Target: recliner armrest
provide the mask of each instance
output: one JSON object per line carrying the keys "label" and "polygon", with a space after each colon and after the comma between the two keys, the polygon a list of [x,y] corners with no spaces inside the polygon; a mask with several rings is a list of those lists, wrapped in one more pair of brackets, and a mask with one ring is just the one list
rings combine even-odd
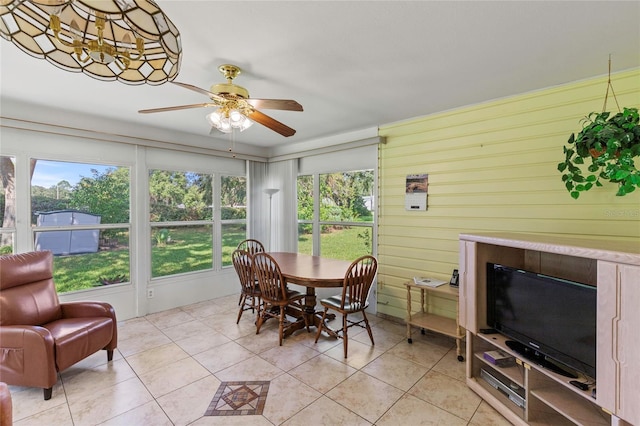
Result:
{"label": "recliner armrest", "polygon": [[56,383],[57,373],[55,364],[54,343],[53,338],[48,330],[39,326],[31,326],[14,325],[10,326],[0,326],[0,374],[5,382],[28,386],[50,388]]}
{"label": "recliner armrest", "polygon": [[110,317],[116,322],[115,312],[113,308],[110,304],[104,302],[82,301],[74,302],[61,303],[62,315],[63,318],[101,317]]}
{"label": "recliner armrest", "polygon": [[74,302],[60,303],[63,318],[76,318],[99,317],[108,317],[112,319],[114,323],[112,341],[104,348],[111,351],[117,347],[117,321],[115,311],[112,306],[108,302],[86,301],[78,301]]}

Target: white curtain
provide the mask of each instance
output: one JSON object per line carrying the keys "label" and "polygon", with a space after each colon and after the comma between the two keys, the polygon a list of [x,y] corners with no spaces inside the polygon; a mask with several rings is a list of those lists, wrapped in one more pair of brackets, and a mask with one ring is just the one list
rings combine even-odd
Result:
{"label": "white curtain", "polygon": [[266,244],[268,236],[267,232],[269,200],[265,200],[263,189],[267,187],[266,185],[268,178],[267,163],[248,161],[248,180],[247,184],[248,188],[248,204],[249,208],[248,215],[248,222],[247,237],[256,239]]}
{"label": "white curtain", "polygon": [[[293,159],[284,161],[269,163],[249,162],[248,168],[249,208],[248,236],[262,241],[267,251],[297,251],[297,201],[296,184],[298,159]],[[265,189],[277,189],[278,191],[271,196],[271,201]]]}
{"label": "white curtain", "polygon": [[281,161],[268,164],[269,173],[270,179],[268,188],[276,188],[280,191],[273,195],[272,204],[272,211],[270,228],[271,232],[271,251],[288,251],[293,252],[297,251],[297,194],[296,189],[297,169],[298,159]]}

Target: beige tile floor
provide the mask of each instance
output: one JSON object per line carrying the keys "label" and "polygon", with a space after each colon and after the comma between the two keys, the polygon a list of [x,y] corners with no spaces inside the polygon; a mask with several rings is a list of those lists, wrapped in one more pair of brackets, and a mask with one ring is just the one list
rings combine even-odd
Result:
{"label": "beige tile floor", "polygon": [[[406,342],[406,326],[378,317],[370,318],[376,344],[372,347],[365,329],[350,328],[349,357],[344,359],[341,341],[324,336],[315,345],[313,332],[300,331],[284,340],[283,346],[278,346],[276,320],[266,321],[259,335],[255,334],[254,318],[249,311],[244,314],[239,324],[235,325],[238,296],[228,296],[119,323],[119,344],[112,363],[106,363],[106,353],[102,351],[64,371],[54,388],[52,400],[44,401],[41,389],[11,387],[15,425],[123,425],[304,425],[506,425],[510,424],[464,384],[464,363],[457,362],[454,341],[441,335],[413,333],[413,345]],[[203,416],[222,381],[271,381],[263,415],[231,416]]]}

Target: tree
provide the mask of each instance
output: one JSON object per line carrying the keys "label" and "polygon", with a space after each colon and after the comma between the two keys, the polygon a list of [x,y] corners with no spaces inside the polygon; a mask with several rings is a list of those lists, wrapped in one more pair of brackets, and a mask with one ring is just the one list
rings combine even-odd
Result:
{"label": "tree", "polygon": [[365,171],[345,172],[320,175],[320,194],[321,198],[320,213],[320,220],[327,221],[354,221],[363,216],[369,216],[370,212],[366,207],[364,197],[371,194],[373,186],[373,173],[370,169]]}
{"label": "tree", "polygon": [[[5,228],[11,228],[15,227],[15,222],[16,218],[15,205],[16,200],[15,193],[15,166],[13,157],[4,156],[0,156],[0,174],[2,181],[2,186],[4,190],[4,203],[2,227]],[[0,239],[0,247],[11,245],[12,241],[11,235],[2,233]],[[33,175],[37,159],[30,159],[30,179]]]}
{"label": "tree", "polygon": [[129,190],[130,184],[129,173],[129,169],[125,167],[107,168],[102,174],[92,168],[93,177],[82,177],[70,193],[70,207],[89,213],[100,215],[102,223],[129,223]]}
{"label": "tree", "polygon": [[313,192],[313,176],[309,175],[302,176],[299,176],[297,180],[298,220],[312,220],[313,218],[314,205]]}
{"label": "tree", "polygon": [[212,218],[212,203],[211,176],[197,173],[159,170],[151,170],[149,178],[150,206],[150,220],[153,222],[170,221],[207,220]]}
{"label": "tree", "polygon": [[230,176],[223,176],[221,180],[221,202],[222,206],[235,207],[242,206],[246,206],[246,181],[244,177]]}
{"label": "tree", "polygon": [[55,188],[56,199],[67,198],[68,198],[72,189],[72,187],[70,183],[66,180],[62,180],[56,184],[54,188]]}

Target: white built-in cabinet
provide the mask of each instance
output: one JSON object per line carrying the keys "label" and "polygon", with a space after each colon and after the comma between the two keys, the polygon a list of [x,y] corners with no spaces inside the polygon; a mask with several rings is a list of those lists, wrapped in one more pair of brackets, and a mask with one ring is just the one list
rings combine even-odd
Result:
{"label": "white built-in cabinet", "polygon": [[[460,260],[459,317],[460,325],[466,329],[466,373],[468,386],[489,403],[514,424],[551,425],[640,425],[640,241],[613,241],[527,234],[487,233],[487,234],[460,234]],[[597,286],[596,383],[585,392],[569,384],[570,379],[530,363],[508,348],[501,334],[481,334],[480,329],[486,328],[486,262],[497,263]],[[499,378],[523,395],[524,404],[515,404],[509,396],[497,390],[480,377],[483,370]],[[514,356],[517,364],[502,368],[489,363],[483,358],[484,351],[500,350]],[[592,391],[594,386],[597,390],[594,398]]]}

